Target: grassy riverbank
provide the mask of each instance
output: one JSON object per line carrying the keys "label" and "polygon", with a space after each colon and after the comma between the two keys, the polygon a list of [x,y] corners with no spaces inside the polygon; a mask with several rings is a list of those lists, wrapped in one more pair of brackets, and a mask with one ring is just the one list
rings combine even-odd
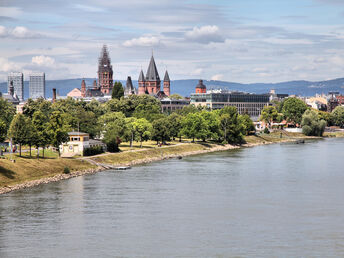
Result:
{"label": "grassy riverbank", "polygon": [[69,167],[71,170],[71,172],[93,168],[97,167],[83,160],[71,159],[61,159],[53,158],[39,159],[24,157],[15,157],[16,162],[14,163],[8,159],[0,159],[0,187],[23,183],[31,180],[35,180],[43,178],[50,177],[55,175],[62,174],[65,167]]}
{"label": "grassy riverbank", "polygon": [[[64,158],[57,158],[54,153],[48,153],[46,159],[36,159],[33,152],[33,158],[29,157],[27,152],[23,153],[24,157],[14,156],[16,161],[15,164],[8,159],[0,159],[0,187],[11,186],[28,182],[34,180],[48,178],[63,174],[64,167],[69,167],[72,175],[78,171],[83,171],[98,168],[89,161],[98,163],[109,164],[117,166],[124,165],[135,165],[178,156],[184,156],[231,149],[240,147],[241,146],[223,145],[210,142],[201,142],[191,143],[185,140],[181,143],[177,142],[171,142],[171,145],[161,147],[157,147],[155,142],[148,142],[141,148],[135,145],[131,150],[126,142],[123,145],[122,152],[109,154],[107,153],[92,157],[63,159]],[[244,147],[281,142],[292,141],[302,138],[313,138],[298,134],[282,132],[274,132],[276,133],[247,136],[245,137],[246,143]]]}

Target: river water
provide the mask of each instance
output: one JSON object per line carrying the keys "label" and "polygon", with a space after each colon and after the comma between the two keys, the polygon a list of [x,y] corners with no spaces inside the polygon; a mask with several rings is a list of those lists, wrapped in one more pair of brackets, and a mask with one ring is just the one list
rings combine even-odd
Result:
{"label": "river water", "polygon": [[108,171],[22,190],[0,196],[0,257],[208,257],[344,257],[344,188],[343,153],[344,139],[326,139],[299,145],[293,144],[270,145],[188,157],[181,160],[173,159],[136,167],[126,171]]}

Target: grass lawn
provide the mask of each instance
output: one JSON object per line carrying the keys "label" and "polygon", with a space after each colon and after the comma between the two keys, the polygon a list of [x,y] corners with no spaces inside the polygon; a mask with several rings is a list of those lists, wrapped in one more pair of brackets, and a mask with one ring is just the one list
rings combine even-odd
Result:
{"label": "grass lawn", "polygon": [[75,171],[88,169],[96,166],[94,166],[85,161],[76,159],[48,158],[42,159],[30,158],[26,156],[25,152],[25,157],[20,158],[18,153],[18,156],[14,155],[16,162],[14,163],[9,160],[9,156],[5,159],[0,159],[0,187],[22,183],[26,181],[34,180],[52,176],[63,173],[64,167],[70,167],[71,172]]}
{"label": "grass lawn", "polygon": [[91,159],[100,163],[104,163],[108,164],[119,165],[126,164],[136,160],[141,160],[149,158],[154,158],[169,155],[177,155],[182,153],[195,151],[204,150],[210,147],[215,146],[214,144],[206,143],[187,143],[180,145],[176,145],[164,146],[160,148],[154,148],[142,149],[142,151],[127,151],[94,157]]}

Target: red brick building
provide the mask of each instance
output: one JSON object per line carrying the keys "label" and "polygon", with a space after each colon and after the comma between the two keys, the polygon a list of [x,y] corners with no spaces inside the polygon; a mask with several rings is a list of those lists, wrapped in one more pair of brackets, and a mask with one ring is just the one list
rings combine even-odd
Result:
{"label": "red brick building", "polygon": [[206,93],[206,87],[203,83],[203,80],[199,80],[199,82],[197,86],[196,87],[196,93]]}
{"label": "red brick building", "polygon": [[169,76],[167,70],[164,77],[163,87],[164,87],[162,92],[161,87],[161,82],[160,78],[155,62],[153,55],[152,55],[147,72],[145,77],[143,72],[142,69],[139,76],[138,85],[138,94],[141,95],[146,94],[161,95],[159,96],[164,95],[169,96],[170,94],[170,81]]}
{"label": "red brick building", "polygon": [[104,45],[102,49],[101,54],[99,58],[98,73],[98,83],[101,91],[104,95],[108,95],[112,93],[113,85],[113,72],[111,63],[111,59],[110,59],[108,50],[106,45]]}

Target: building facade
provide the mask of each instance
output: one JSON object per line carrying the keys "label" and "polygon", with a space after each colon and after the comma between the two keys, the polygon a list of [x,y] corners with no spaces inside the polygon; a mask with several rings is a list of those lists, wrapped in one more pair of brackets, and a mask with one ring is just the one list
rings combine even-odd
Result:
{"label": "building facade", "polygon": [[165,73],[163,84],[163,90],[161,90],[161,81],[155,62],[153,55],[152,55],[147,72],[145,77],[142,69],[139,76],[138,85],[138,94],[140,95],[147,94],[163,96],[163,95],[168,96],[170,95],[170,80],[167,70]]}
{"label": "building facade", "polygon": [[113,72],[111,63],[111,59],[110,59],[108,50],[106,45],[104,45],[102,49],[101,54],[99,58],[98,71],[98,82],[101,92],[105,95],[109,95],[112,93],[113,85]]}
{"label": "building facade", "polygon": [[190,104],[198,106],[206,107],[212,109],[219,109],[223,108],[227,106],[233,106],[237,108],[239,114],[248,114],[253,119],[258,119],[264,106],[268,106],[269,102],[270,94],[253,94],[241,92],[232,92],[224,90],[218,90],[216,91],[209,91],[205,93],[197,93],[191,94],[191,100]]}
{"label": "building facade", "polygon": [[23,73],[19,72],[13,72],[8,74],[8,92],[10,92],[10,88],[11,82],[13,82],[14,92],[18,97],[20,101],[24,100],[24,80]]}
{"label": "building facade", "polygon": [[45,98],[45,73],[34,73],[29,75],[29,95],[31,99]]}
{"label": "building facade", "polygon": [[181,109],[190,104],[190,100],[188,99],[176,99],[164,98],[160,100],[161,104],[161,108],[163,113],[165,113],[169,114],[173,112],[174,111]]}

